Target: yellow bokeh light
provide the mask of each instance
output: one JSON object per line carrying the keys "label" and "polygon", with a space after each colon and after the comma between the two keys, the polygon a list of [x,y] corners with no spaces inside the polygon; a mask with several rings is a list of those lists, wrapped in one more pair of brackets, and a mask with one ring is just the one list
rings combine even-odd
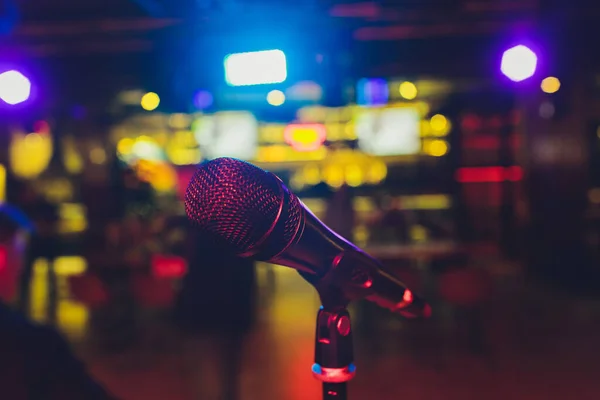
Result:
{"label": "yellow bokeh light", "polygon": [[412,241],[417,242],[424,242],[428,239],[428,234],[427,229],[423,226],[418,224],[416,225],[411,226],[409,234]]}
{"label": "yellow bokeh light", "polygon": [[54,265],[55,273],[60,276],[69,276],[80,275],[86,272],[87,268],[87,262],[84,257],[76,256],[62,256],[54,259]]}
{"label": "yellow bokeh light", "polygon": [[344,170],[338,165],[330,165],[325,168],[323,172],[325,182],[331,187],[335,188],[339,188],[343,185],[345,181]]}
{"label": "yellow bokeh light", "polygon": [[167,148],[167,155],[170,161],[174,164],[180,166],[197,164],[201,161],[202,157],[200,150],[197,148]]}
{"label": "yellow bokeh light", "polygon": [[166,163],[157,163],[155,165],[153,173],[149,183],[151,184],[154,189],[160,192],[167,192],[171,191],[175,189],[177,184],[177,176],[176,172],[172,166]]}
{"label": "yellow bokeh light", "polygon": [[171,128],[180,129],[185,129],[191,126],[191,118],[189,115],[181,113],[174,113],[176,114],[172,114],[169,118],[168,123]]}
{"label": "yellow bokeh light", "polygon": [[436,136],[444,136],[448,134],[450,129],[450,124],[446,117],[440,114],[437,114],[430,118],[430,123],[431,133]]}
{"label": "yellow bokeh light", "polygon": [[87,229],[88,223],[86,213],[87,215],[87,209],[82,203],[62,203],[59,207],[60,222],[58,229],[60,233],[65,234],[81,233]]}
{"label": "yellow bokeh light", "polygon": [[298,128],[293,130],[292,135],[292,142],[304,145],[309,145],[314,143],[319,140],[319,133],[313,128]]}
{"label": "yellow bokeh light", "polygon": [[267,97],[267,101],[270,105],[275,106],[281,106],[285,101],[285,95],[282,91],[278,90],[273,90],[268,93]]}
{"label": "yellow bokeh light", "polygon": [[301,173],[296,173],[291,177],[290,181],[290,185],[293,190],[302,190],[306,185],[303,174]]}
{"label": "yellow bokeh light", "polygon": [[364,225],[359,225],[354,228],[353,233],[355,243],[362,247],[366,245],[368,241],[369,237],[369,232],[368,228]]}
{"label": "yellow bokeh light", "polygon": [[52,137],[47,134],[42,135],[35,133],[31,133],[27,135],[18,134],[13,135],[10,143],[9,150],[10,166],[14,174],[19,177],[28,179],[36,177],[44,171],[48,167],[53,151]]}
{"label": "yellow bokeh light", "polygon": [[556,93],[560,88],[561,84],[559,79],[555,77],[548,77],[544,79],[543,79],[541,83],[541,87],[542,91],[549,94]]}
{"label": "yellow bokeh light", "polygon": [[347,140],[356,140],[357,136],[355,127],[354,123],[351,121],[344,126],[344,132],[346,141]]}
{"label": "yellow bokeh light", "polygon": [[90,156],[90,161],[94,164],[101,165],[105,163],[107,158],[106,152],[103,148],[99,147],[98,147],[91,149],[90,153],[89,158]]}
{"label": "yellow bokeh light", "polygon": [[72,137],[68,137],[63,140],[63,163],[67,171],[72,174],[77,174],[83,171],[84,167],[84,161],[78,151],[77,145]]}
{"label": "yellow bokeh light", "polygon": [[384,180],[387,175],[387,167],[385,163],[381,161],[376,161],[370,165],[368,170],[367,177],[367,181],[372,184],[380,183]]}
{"label": "yellow bokeh light", "polygon": [[152,111],[156,109],[159,105],[160,103],[160,98],[157,93],[151,92],[147,92],[141,99],[141,103],[140,103],[142,108],[147,111]]}
{"label": "yellow bokeh light", "polygon": [[4,165],[0,164],[0,203],[2,203],[6,201],[6,183],[7,173],[6,168]]}
{"label": "yellow bokeh light", "polygon": [[123,138],[118,142],[117,147],[117,151],[119,155],[123,156],[127,156],[131,154],[135,142],[133,139],[129,138]]}
{"label": "yellow bokeh light", "polygon": [[57,323],[61,328],[62,331],[71,339],[76,340],[80,340],[86,335],[88,328],[89,309],[83,304],[79,302],[71,300],[62,300],[58,306],[57,313]]}
{"label": "yellow bokeh light", "polygon": [[411,82],[406,81],[399,85],[399,92],[402,97],[408,100],[412,100],[416,98],[418,92],[416,86]]}
{"label": "yellow bokeh light", "polygon": [[425,153],[431,156],[438,157],[444,156],[449,151],[449,147],[446,141],[440,140],[434,140],[425,143],[424,148]]}
{"label": "yellow bokeh light", "polygon": [[304,167],[302,173],[304,182],[309,185],[315,185],[321,182],[321,174],[319,168],[315,165],[311,165]]}
{"label": "yellow bokeh light", "polygon": [[357,187],[363,184],[364,180],[364,174],[359,165],[353,164],[346,166],[345,171],[345,180],[348,185],[352,187]]}
{"label": "yellow bokeh light", "polygon": [[39,189],[40,193],[42,193],[47,200],[53,203],[58,204],[68,201],[73,198],[75,190],[74,186],[71,180],[63,177],[49,179],[44,182],[40,184]]}

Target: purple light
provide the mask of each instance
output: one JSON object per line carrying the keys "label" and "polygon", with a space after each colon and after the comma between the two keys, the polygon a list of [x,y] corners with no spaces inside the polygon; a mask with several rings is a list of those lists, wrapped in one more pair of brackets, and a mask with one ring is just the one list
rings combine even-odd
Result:
{"label": "purple light", "polygon": [[362,105],[378,105],[387,104],[389,95],[388,83],[383,79],[370,79],[364,78],[359,81],[357,85],[357,104]]}
{"label": "purple light", "polygon": [[529,48],[523,45],[519,45],[506,50],[503,54],[501,64],[501,69],[502,73],[514,82],[520,82],[529,78],[535,74],[538,59],[536,54]]}
{"label": "purple light", "polygon": [[213,104],[213,97],[211,93],[207,91],[203,90],[200,90],[196,92],[194,96],[193,101],[195,107],[200,110],[205,109],[209,107]]}
{"label": "purple light", "polygon": [[19,72],[14,70],[10,70],[0,74],[0,99],[10,105],[15,105],[24,102],[29,98],[31,91],[31,81]]}

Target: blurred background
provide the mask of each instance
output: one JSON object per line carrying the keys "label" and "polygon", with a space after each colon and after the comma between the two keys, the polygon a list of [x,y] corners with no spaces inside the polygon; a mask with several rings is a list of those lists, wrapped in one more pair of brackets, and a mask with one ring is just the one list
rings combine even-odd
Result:
{"label": "blurred background", "polygon": [[1,0],[0,13],[0,291],[33,320],[59,328],[98,379],[122,399],[312,399],[320,397],[320,384],[311,377],[315,320],[319,302],[316,292],[293,270],[214,254],[197,240],[184,215],[182,196],[198,162],[225,155],[246,160],[277,174],[326,224],[382,261],[396,275],[431,301],[434,316],[425,322],[406,321],[365,302],[352,305],[357,375],[348,388],[353,399],[597,399],[600,393],[597,377],[600,324],[600,57],[598,49],[600,6],[591,1],[513,0],[382,0],[378,1],[308,0],[295,3],[267,0]]}

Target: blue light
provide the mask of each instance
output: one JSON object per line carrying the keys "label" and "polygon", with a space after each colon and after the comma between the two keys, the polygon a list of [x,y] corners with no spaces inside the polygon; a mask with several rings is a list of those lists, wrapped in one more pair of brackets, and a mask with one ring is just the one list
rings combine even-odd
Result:
{"label": "blue light", "polygon": [[245,86],[266,84],[283,83],[287,78],[287,64],[285,54],[280,50],[268,50],[263,51],[240,53],[230,54],[224,58],[225,79],[228,85],[233,86]]}
{"label": "blue light", "polygon": [[316,363],[312,365],[311,369],[313,373],[320,375],[322,374],[322,367],[317,363]]}
{"label": "blue light", "polygon": [[196,108],[200,110],[206,109],[206,108],[210,107],[213,103],[213,97],[211,93],[205,90],[199,90],[194,94],[193,103]]}
{"label": "blue light", "polygon": [[374,79],[363,78],[357,82],[357,105],[380,105],[387,104],[389,96],[388,82],[383,79],[374,78]]}

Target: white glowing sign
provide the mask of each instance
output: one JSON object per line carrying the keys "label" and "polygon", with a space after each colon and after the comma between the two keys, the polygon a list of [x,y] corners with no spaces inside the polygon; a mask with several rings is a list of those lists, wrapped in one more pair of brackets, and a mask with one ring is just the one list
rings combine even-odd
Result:
{"label": "white glowing sign", "polygon": [[420,131],[420,123],[421,119],[418,110],[411,108],[374,108],[370,109],[366,108],[359,111],[356,117],[355,123],[355,127],[360,149],[370,154],[380,156],[407,155],[419,153],[421,148]]}
{"label": "white glowing sign", "polygon": [[200,117],[194,124],[194,135],[199,145],[203,158],[232,157],[247,160],[251,160],[255,158],[257,152],[258,122],[252,113],[248,112],[220,112],[213,115],[208,115]]}

